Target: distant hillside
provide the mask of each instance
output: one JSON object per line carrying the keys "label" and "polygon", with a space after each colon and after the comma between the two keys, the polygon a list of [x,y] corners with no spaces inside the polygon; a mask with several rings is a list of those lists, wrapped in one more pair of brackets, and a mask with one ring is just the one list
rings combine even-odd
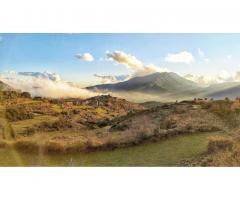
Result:
{"label": "distant hillside", "polygon": [[235,87],[239,85],[240,85],[240,83],[238,82],[223,82],[225,83],[220,83],[211,85],[206,88],[205,89],[206,92],[210,94],[211,93],[218,92],[224,90],[229,89],[233,87]]}
{"label": "distant hillside", "polygon": [[159,94],[164,94],[168,93],[170,94],[183,92],[190,91],[196,91],[200,89],[201,89],[198,85],[197,83],[193,82],[182,77],[172,72],[163,72],[161,73],[156,73],[149,75],[141,77],[135,77],[127,81],[122,82],[114,84],[108,84],[96,85],[91,87],[87,87],[87,89],[91,90],[110,91],[125,91],[123,92],[130,91],[139,92]]}
{"label": "distant hillside", "polygon": [[231,99],[235,99],[235,98],[240,96],[240,83],[238,83],[238,84],[232,87],[228,88],[224,88],[219,90],[215,92],[210,93],[208,96],[215,99],[225,99],[223,98],[227,97]]}

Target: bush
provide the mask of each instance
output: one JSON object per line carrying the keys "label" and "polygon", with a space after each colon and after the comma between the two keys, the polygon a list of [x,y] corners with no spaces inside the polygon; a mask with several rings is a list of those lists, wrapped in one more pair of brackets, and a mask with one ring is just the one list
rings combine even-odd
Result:
{"label": "bush", "polygon": [[23,107],[8,107],[6,110],[6,116],[8,120],[13,121],[23,120],[27,119],[31,119],[35,116],[33,114]]}
{"label": "bush", "polygon": [[68,143],[59,141],[49,140],[51,141],[46,142],[45,147],[45,151],[50,153],[70,153],[83,151],[85,147],[84,148],[84,143],[80,141],[76,141],[72,143]]}
{"label": "bush", "polygon": [[53,141],[48,141],[47,143],[46,141],[45,148],[47,152],[53,152],[57,153],[62,152],[60,153],[65,153],[67,152],[66,145],[63,144],[59,142]]}
{"label": "bush", "polygon": [[31,98],[31,94],[28,92],[22,92],[21,95],[21,97],[26,98]]}
{"label": "bush", "polygon": [[7,145],[4,141],[0,141],[0,148],[3,148],[7,146]]}
{"label": "bush", "polygon": [[160,127],[162,129],[169,129],[176,128],[177,124],[176,126],[176,121],[172,118],[169,118],[165,119],[165,120],[161,122]]}
{"label": "bush", "polygon": [[30,136],[34,134],[36,130],[35,129],[34,127],[28,127],[20,134],[26,136]]}
{"label": "bush", "polygon": [[19,97],[19,93],[15,91],[2,91],[2,95],[4,99],[14,99]]}
{"label": "bush", "polygon": [[110,131],[124,131],[128,129],[130,127],[126,124],[122,123],[118,124],[114,124],[110,129]]}
{"label": "bush", "polygon": [[232,139],[225,137],[215,136],[217,137],[213,137],[209,138],[208,147],[208,153],[215,153],[220,151],[224,151],[228,150],[231,151],[233,147],[234,143]]}
{"label": "bush", "polygon": [[60,116],[59,120],[58,120],[55,122],[42,122],[37,128],[41,130],[51,130],[49,131],[61,130],[66,129],[74,127],[73,126],[72,122],[70,118],[66,116]]}
{"label": "bush", "polygon": [[13,144],[16,149],[30,152],[39,152],[40,148],[42,147],[34,141],[28,140],[19,140],[17,141]]}

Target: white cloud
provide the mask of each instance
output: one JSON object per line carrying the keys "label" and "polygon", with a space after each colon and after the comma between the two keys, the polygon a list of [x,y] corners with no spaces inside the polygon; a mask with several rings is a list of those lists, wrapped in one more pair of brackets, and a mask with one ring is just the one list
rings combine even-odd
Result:
{"label": "white cloud", "polygon": [[[1,80],[10,86],[18,90],[30,92],[32,96],[40,96],[54,98],[77,97],[84,98],[98,95],[98,94],[87,90],[76,86],[67,82],[61,80],[59,75],[55,73],[48,72],[46,75],[46,73],[36,72],[19,72],[14,74],[10,73],[4,73],[0,74],[0,76]],[[58,77],[58,79],[57,80],[53,77]]]}
{"label": "white cloud", "polygon": [[240,72],[238,71],[233,75],[232,75],[228,72],[225,70],[221,70],[218,74],[214,75],[196,75],[188,74],[184,76],[187,79],[193,81],[202,85],[203,86],[207,86],[213,84],[228,82],[240,82]]}
{"label": "white cloud", "polygon": [[198,49],[198,55],[204,60],[202,61],[209,62],[209,58],[207,58],[204,51],[199,48]]}
{"label": "white cloud", "polygon": [[145,64],[143,63],[134,56],[130,54],[126,54],[125,52],[119,51],[115,51],[111,53],[110,52],[106,52],[108,59],[109,59],[116,62],[116,63],[125,65],[125,66],[133,72],[132,77],[137,76],[142,76],[157,72],[169,71],[167,70],[169,69],[158,67],[152,64]]}
{"label": "white cloud", "polygon": [[90,62],[94,60],[94,57],[89,53],[86,53],[82,54],[77,54],[76,57],[81,60]]}
{"label": "white cloud", "polygon": [[227,59],[230,60],[232,59],[232,55],[227,55]]}
{"label": "white cloud", "polygon": [[198,53],[200,57],[205,57],[205,53],[199,48],[198,49]]}
{"label": "white cloud", "polygon": [[205,62],[209,62],[209,58],[207,58],[204,51],[202,51],[199,47],[198,50],[198,54]]}
{"label": "white cloud", "polygon": [[136,57],[129,54],[127,54],[121,51],[115,51],[112,53],[108,52],[107,55],[107,57],[117,62],[118,63],[123,64],[129,68],[131,69],[142,68],[143,65],[141,61],[139,61]]}
{"label": "white cloud", "polygon": [[206,86],[217,83],[218,82],[216,78],[217,77],[212,76],[198,75],[196,75],[188,74],[183,77],[185,78],[192,81],[197,83],[203,86]]}
{"label": "white cloud", "polygon": [[195,60],[193,56],[190,52],[184,51],[182,52],[181,52],[174,54],[170,53],[165,57],[165,61],[167,62],[174,63],[186,63],[188,64],[194,61]]}
{"label": "white cloud", "polygon": [[208,58],[204,58],[205,63],[206,62],[209,62],[209,59]]}

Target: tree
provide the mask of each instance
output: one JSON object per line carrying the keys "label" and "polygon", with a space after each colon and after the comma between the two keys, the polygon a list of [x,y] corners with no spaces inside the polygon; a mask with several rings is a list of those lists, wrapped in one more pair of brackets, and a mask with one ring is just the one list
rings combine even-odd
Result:
{"label": "tree", "polygon": [[225,101],[229,102],[231,100],[227,97],[225,97]]}

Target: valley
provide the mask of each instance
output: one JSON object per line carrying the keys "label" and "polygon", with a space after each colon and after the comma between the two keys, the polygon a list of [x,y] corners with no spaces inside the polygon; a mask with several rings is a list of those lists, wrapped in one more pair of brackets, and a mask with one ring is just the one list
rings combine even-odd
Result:
{"label": "valley", "polygon": [[[88,98],[52,98],[36,96],[32,97],[30,93],[12,89],[11,87],[1,82],[0,125],[0,163],[15,163],[11,165],[50,165],[85,166],[89,165],[96,166],[191,166],[219,165],[216,160],[222,152],[229,151],[229,145],[232,149],[238,148],[237,142],[240,117],[240,103],[238,98],[232,100],[228,98],[217,100],[210,98],[195,98],[165,102],[153,101],[148,101],[140,103],[134,102],[107,94],[101,94]],[[167,78],[158,77],[163,75],[158,73],[153,76],[156,82],[154,88],[161,87],[166,91],[170,81],[179,83],[175,86],[167,89],[176,97],[177,93],[185,94],[187,85],[189,85],[189,91],[203,91],[203,89],[187,81],[181,86],[182,79],[174,74],[164,74]],[[151,74],[144,83],[150,91],[149,80],[153,86]],[[215,88],[229,89],[225,83],[225,87],[217,86],[210,86],[212,92]],[[12,160],[23,160],[20,164]],[[140,81],[136,82],[137,87],[142,89],[139,85]],[[236,84],[228,84],[234,87]],[[50,160],[46,164],[45,159]]]}

